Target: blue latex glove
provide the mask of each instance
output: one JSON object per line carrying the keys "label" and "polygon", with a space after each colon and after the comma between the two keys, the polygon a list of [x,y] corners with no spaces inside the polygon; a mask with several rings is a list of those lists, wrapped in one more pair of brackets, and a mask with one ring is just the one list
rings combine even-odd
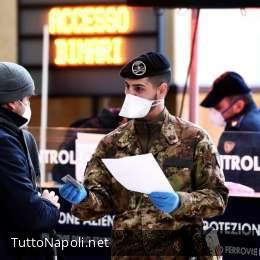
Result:
{"label": "blue latex glove", "polygon": [[179,195],[175,192],[153,192],[149,194],[148,195],[150,199],[154,205],[156,207],[165,213],[169,213],[173,211],[179,207],[180,201]]}
{"label": "blue latex glove", "polygon": [[64,185],[60,186],[59,191],[60,195],[66,200],[73,204],[79,204],[82,200],[88,196],[88,192],[86,190],[83,185],[81,186],[83,187],[79,188],[74,185],[70,183],[65,183]]}

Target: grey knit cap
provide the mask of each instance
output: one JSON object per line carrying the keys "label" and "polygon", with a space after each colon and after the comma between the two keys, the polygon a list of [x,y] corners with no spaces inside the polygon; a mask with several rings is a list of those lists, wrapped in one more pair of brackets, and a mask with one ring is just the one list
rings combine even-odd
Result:
{"label": "grey knit cap", "polygon": [[23,99],[25,97],[34,95],[35,91],[34,81],[28,71],[23,67],[22,66],[15,63],[7,62],[0,62],[0,104],[7,104],[7,103]]}

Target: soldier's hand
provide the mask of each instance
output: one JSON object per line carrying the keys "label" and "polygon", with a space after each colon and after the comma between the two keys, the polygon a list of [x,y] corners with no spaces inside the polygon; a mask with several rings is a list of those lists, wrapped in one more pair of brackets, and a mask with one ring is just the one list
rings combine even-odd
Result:
{"label": "soldier's hand", "polygon": [[64,185],[60,186],[59,191],[60,195],[66,200],[73,204],[78,204],[84,199],[88,196],[88,193],[82,184],[81,187],[77,187],[74,185],[70,183],[65,183]]}
{"label": "soldier's hand", "polygon": [[156,208],[160,209],[162,212],[167,213],[173,212],[174,210],[178,208],[180,204],[180,200],[179,195],[175,192],[153,192],[147,195],[149,196],[149,197],[152,202]]}
{"label": "soldier's hand", "polygon": [[60,203],[58,202],[59,198],[55,193],[54,191],[49,192],[49,190],[45,189],[42,194],[42,196],[41,194],[42,198],[47,199],[49,201],[55,206],[59,209],[60,207]]}

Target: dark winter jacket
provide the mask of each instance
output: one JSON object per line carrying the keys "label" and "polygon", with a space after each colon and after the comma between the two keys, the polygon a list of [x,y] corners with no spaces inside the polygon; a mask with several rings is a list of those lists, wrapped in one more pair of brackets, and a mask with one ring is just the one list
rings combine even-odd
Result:
{"label": "dark winter jacket", "polygon": [[[19,233],[30,232],[34,234],[38,234],[42,232],[47,232],[53,229],[57,222],[59,217],[59,210],[51,203],[47,200],[40,197],[35,182],[37,172],[39,172],[37,162],[38,156],[36,146],[32,147],[35,143],[33,136],[28,132],[19,128],[26,122],[26,119],[12,112],[0,107],[0,205],[1,209],[0,220],[0,250],[4,251],[5,235],[14,231]],[[0,256],[4,254],[3,252],[0,252]]]}

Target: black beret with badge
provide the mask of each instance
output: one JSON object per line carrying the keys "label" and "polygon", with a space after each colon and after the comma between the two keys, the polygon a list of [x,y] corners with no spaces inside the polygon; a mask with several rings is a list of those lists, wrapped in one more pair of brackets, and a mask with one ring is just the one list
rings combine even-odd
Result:
{"label": "black beret with badge", "polygon": [[148,77],[159,75],[171,71],[171,67],[169,62],[167,58],[162,54],[157,52],[148,52],[137,57],[132,60],[123,67],[120,72],[120,76],[124,78],[134,79],[138,79]]}

